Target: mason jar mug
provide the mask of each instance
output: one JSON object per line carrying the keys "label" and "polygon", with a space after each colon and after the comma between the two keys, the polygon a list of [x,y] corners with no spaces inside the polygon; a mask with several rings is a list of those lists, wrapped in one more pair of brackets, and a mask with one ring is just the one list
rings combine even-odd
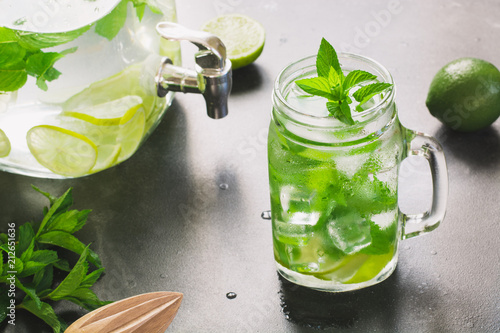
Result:
{"label": "mason jar mug", "polygon": [[[447,198],[448,182],[445,158],[441,146],[431,137],[405,128],[399,123],[395,101],[396,86],[374,99],[363,111],[353,113],[354,125],[347,125],[328,115],[324,98],[308,96],[295,84],[296,80],[316,76],[315,57],[308,57],[286,66],[276,79],[273,94],[273,108],[268,140],[269,175],[274,256],[279,274],[294,283],[320,290],[338,292],[363,288],[385,280],[396,268],[400,240],[422,234],[435,229],[444,218]],[[416,215],[406,215],[398,208],[398,173],[402,161],[410,155],[418,155],[428,160],[433,180],[433,202],[429,211]],[[353,70],[363,70],[376,75],[378,81],[394,84],[393,78],[383,66],[368,58],[352,54],[339,54],[339,61],[345,74]]]}

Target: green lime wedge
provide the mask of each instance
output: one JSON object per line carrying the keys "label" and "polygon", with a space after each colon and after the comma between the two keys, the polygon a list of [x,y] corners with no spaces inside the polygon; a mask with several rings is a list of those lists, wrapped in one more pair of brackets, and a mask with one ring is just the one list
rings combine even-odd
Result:
{"label": "green lime wedge", "polygon": [[0,128],[0,157],[5,157],[9,155],[11,149],[11,145],[9,140],[5,133]]}
{"label": "green lime wedge", "polygon": [[57,174],[70,177],[78,177],[87,174],[95,164],[97,159],[97,147],[90,139],[78,133],[59,127],[48,125],[39,125],[30,129],[27,134],[27,143],[30,151],[39,163],[48,169]]}
{"label": "green lime wedge", "polygon": [[71,117],[83,120],[99,126],[114,126],[126,123],[134,116],[138,109],[142,107],[142,99],[138,96],[124,96],[124,97],[108,102],[96,105],[76,111],[63,111],[62,115]]}
{"label": "green lime wedge", "polygon": [[261,24],[250,17],[238,14],[230,14],[217,17],[205,23],[200,29],[211,33],[219,37],[226,47],[227,57],[231,60],[233,69],[237,69],[247,65],[253,62],[259,57],[263,50],[265,42],[265,29]]}

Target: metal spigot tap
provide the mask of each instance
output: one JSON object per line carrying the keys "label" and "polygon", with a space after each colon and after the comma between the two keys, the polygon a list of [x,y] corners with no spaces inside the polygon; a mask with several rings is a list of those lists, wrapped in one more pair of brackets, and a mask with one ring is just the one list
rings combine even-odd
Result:
{"label": "metal spigot tap", "polygon": [[228,113],[228,107],[227,103],[232,85],[232,73],[230,60],[226,58],[226,48],[219,38],[207,32],[191,30],[175,23],[163,22],[157,25],[156,29],[163,38],[173,41],[180,41],[184,40],[189,41],[197,46],[199,50],[195,54],[195,70],[174,66],[169,58],[164,59],[156,78],[158,96],[163,97],[170,91],[174,91],[188,93],[201,93],[206,102],[208,116],[214,119],[219,119],[225,117]]}

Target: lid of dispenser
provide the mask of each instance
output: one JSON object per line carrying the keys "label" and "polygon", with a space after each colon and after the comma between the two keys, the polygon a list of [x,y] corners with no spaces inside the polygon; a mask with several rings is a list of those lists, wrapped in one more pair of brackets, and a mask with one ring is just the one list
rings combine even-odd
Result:
{"label": "lid of dispenser", "polygon": [[71,31],[93,23],[108,14],[121,0],[40,0],[36,1],[30,0],[0,0],[0,27],[5,27],[17,30],[45,33]]}

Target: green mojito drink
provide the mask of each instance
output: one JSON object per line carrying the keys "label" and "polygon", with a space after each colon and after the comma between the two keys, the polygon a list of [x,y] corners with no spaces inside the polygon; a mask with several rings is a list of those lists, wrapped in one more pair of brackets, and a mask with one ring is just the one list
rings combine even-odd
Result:
{"label": "green mojito drink", "polygon": [[[388,277],[396,267],[399,240],[403,237],[419,234],[422,230],[409,235],[404,230],[403,224],[406,219],[417,219],[400,214],[398,207],[398,172],[401,161],[414,150],[410,144],[418,135],[400,125],[394,100],[395,90],[391,76],[382,66],[371,60],[357,55],[341,54],[338,58],[342,73],[339,85],[363,74],[366,80],[359,79],[349,90],[333,96],[317,96],[313,94],[321,85],[316,86],[308,79],[318,77],[318,65],[316,57],[305,58],[285,68],[277,79],[273,97],[274,106],[268,141],[269,170],[274,253],[279,273],[290,281],[317,289],[329,291],[343,291],[357,289],[377,283]],[[341,112],[332,117],[342,103],[346,103],[354,111],[349,114]],[[437,226],[445,213],[440,202],[440,217],[426,222],[428,226]],[[440,186],[446,193],[447,185],[444,180]],[[373,94],[361,96],[367,90],[372,90]],[[447,180],[445,171],[440,177]],[[328,93],[335,89],[322,89]]]}
{"label": "green mojito drink", "polygon": [[157,95],[155,77],[164,57],[168,57],[178,65],[180,61],[180,49],[178,43],[166,41],[156,31],[156,25],[162,21],[176,21],[175,0],[116,0],[101,2],[79,0],[34,3],[26,0],[7,0],[0,16],[0,170],[44,178],[68,178],[85,176],[107,169],[128,159],[146,139],[156,126],[172,100],[173,92],[161,99]]}

